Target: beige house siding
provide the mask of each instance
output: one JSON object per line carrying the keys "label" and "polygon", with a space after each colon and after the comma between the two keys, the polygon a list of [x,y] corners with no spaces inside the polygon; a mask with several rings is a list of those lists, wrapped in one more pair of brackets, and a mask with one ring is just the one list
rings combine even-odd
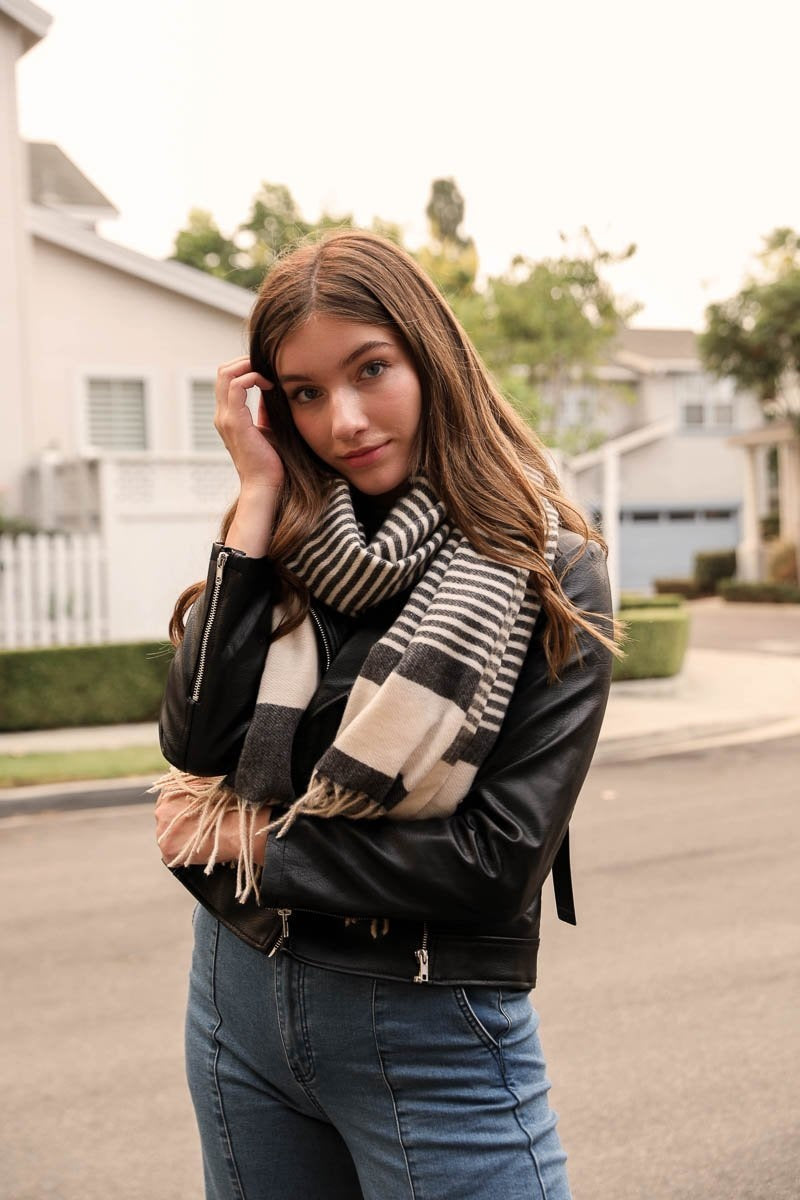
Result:
{"label": "beige house siding", "polygon": [[69,458],[89,450],[85,419],[88,376],[144,378],[146,384],[149,440],[148,454],[188,452],[188,380],[192,377],[213,379],[219,364],[247,352],[245,322],[239,317],[220,311],[35,237],[33,241],[33,306],[30,323],[32,358],[32,426],[29,457],[51,449]]}
{"label": "beige house siding", "polygon": [[16,88],[16,63],[32,43],[30,37],[19,23],[0,10],[0,181],[0,307],[0,362],[2,366],[2,395],[0,399],[3,435],[0,439],[0,509],[15,510],[18,506],[18,469],[30,439],[29,381],[27,374],[26,314],[29,288],[28,242],[24,233],[23,214],[25,185],[23,147],[18,134]]}

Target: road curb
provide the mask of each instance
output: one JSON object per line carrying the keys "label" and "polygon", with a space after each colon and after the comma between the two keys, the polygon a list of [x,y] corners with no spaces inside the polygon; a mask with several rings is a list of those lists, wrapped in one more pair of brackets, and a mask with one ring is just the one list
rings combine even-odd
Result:
{"label": "road curb", "polygon": [[[600,740],[592,764],[605,766],[685,755],[706,750],[771,741],[800,735],[800,718],[790,717],[755,726],[739,724],[722,728],[707,727],[693,731],[686,729],[665,735],[651,734]],[[0,818],[27,814],[32,815],[50,812],[75,811],[153,803],[153,795],[147,791],[153,781],[150,775],[111,780],[98,780],[0,789]]]}
{"label": "road curb", "polygon": [[153,781],[153,775],[106,780],[80,781],[0,789],[0,819],[14,815],[127,806],[138,803],[153,803],[155,797],[147,792]]}
{"label": "road curb", "polygon": [[642,735],[632,738],[618,738],[600,742],[593,758],[593,764],[604,765],[678,756],[706,750],[765,742],[800,735],[800,718],[790,716],[754,726],[738,724],[717,729],[707,728],[693,732],[689,730],[675,731],[670,735]]}

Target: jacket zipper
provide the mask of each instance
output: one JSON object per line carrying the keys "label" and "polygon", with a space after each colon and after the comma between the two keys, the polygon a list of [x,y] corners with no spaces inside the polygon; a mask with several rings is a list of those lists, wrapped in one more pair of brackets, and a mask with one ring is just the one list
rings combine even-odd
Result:
{"label": "jacket zipper", "polygon": [[206,623],[202,637],[196,677],[191,699],[196,704],[199,700],[201,687],[205,670],[207,649],[210,636],[214,622],[223,580],[224,569],[228,559],[234,552],[230,550],[220,550],[216,562],[216,570],[214,587],[209,607]]}
{"label": "jacket zipper", "polygon": [[427,921],[423,925],[423,931],[422,946],[414,952],[418,962],[418,973],[414,976],[412,981],[418,983],[425,983],[429,982],[428,964],[428,930]]}
{"label": "jacket zipper", "polygon": [[268,958],[274,956],[279,949],[283,946],[288,939],[289,935],[289,917],[293,910],[289,908],[279,908],[276,910],[281,919],[282,925],[282,929],[281,933],[268,954]]}
{"label": "jacket zipper", "polygon": [[329,645],[323,626],[320,619],[312,607],[309,610],[310,615],[316,626],[319,632],[324,649],[326,662],[325,671],[327,672],[331,664],[331,657]]}

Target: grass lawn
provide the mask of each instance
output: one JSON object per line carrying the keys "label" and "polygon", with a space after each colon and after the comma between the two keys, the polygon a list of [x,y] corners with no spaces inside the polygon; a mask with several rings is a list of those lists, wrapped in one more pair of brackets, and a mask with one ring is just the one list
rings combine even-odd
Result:
{"label": "grass lawn", "polygon": [[135,746],[111,749],[13,755],[0,754],[0,787],[8,787],[59,782],[117,778],[128,776],[153,774],[154,777],[166,770],[168,765],[158,749],[150,746]]}

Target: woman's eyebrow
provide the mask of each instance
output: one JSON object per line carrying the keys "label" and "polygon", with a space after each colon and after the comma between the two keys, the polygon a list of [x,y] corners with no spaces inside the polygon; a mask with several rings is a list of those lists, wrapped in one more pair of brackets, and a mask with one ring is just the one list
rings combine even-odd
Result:
{"label": "woman's eyebrow", "polygon": [[[338,363],[339,369],[344,369],[364,353],[381,348],[393,349],[393,344],[384,340],[371,339],[361,344]],[[294,375],[290,374],[279,377],[281,385],[294,382],[305,382],[310,381],[312,377],[307,375]]]}

